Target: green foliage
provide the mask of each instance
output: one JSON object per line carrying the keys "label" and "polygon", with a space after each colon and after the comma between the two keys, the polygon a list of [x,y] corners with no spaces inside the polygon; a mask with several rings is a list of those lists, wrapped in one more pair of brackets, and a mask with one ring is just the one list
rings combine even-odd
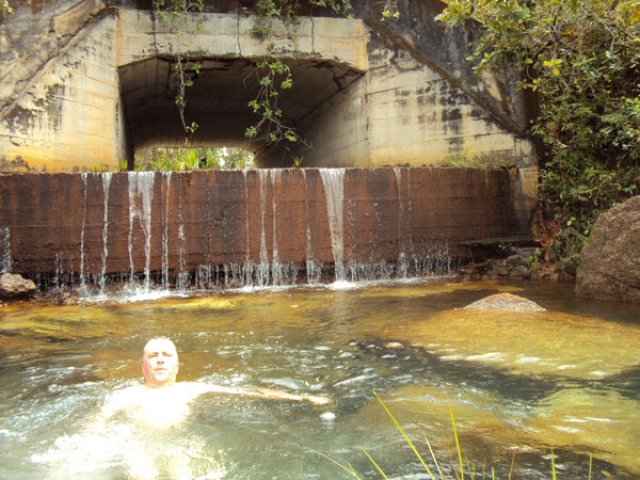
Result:
{"label": "green foliage", "polygon": [[177,34],[178,41],[176,47],[173,81],[176,87],[175,102],[184,131],[191,137],[200,126],[195,122],[188,122],[185,115],[187,103],[186,90],[194,85],[194,80],[200,72],[202,66],[199,62],[192,62],[184,52],[189,47],[189,36],[197,33],[203,29],[203,22],[193,15],[204,10],[204,0],[154,0],[154,12],[162,26]]}
{"label": "green foliage", "polygon": [[252,168],[254,167],[253,154],[243,149],[226,147],[218,148],[178,148],[158,147],[137,158],[135,163],[137,171],[188,171],[202,169],[226,170]]}
{"label": "green foliage", "polygon": [[483,31],[470,58],[478,69],[511,64],[523,73],[521,87],[536,92],[539,104],[539,114],[532,126],[532,133],[543,141],[545,152],[541,173],[540,195],[546,216],[553,219],[557,227],[551,243],[555,260],[573,267],[579,260],[579,255],[589,236],[594,220],[600,212],[637,193],[640,179],[640,43],[640,2],[636,0],[548,0],[532,1],[444,0],[447,6],[438,18],[452,25],[469,27],[471,21],[480,23]]}
{"label": "green foliage", "polygon": [[10,4],[8,0],[0,0],[0,14],[2,14],[6,12],[10,14],[14,14],[14,11]]}
{"label": "green foliage", "polygon": [[286,125],[283,118],[283,112],[279,105],[279,100],[282,92],[293,88],[293,78],[289,66],[272,55],[275,46],[272,42],[268,47],[268,55],[256,64],[256,73],[259,90],[256,97],[247,104],[260,118],[256,124],[247,128],[245,135],[249,140],[259,140],[269,143],[277,143],[283,140],[294,143],[300,140],[294,129]]}
{"label": "green foliage", "polygon": [[325,8],[330,10],[339,15],[350,15],[352,11],[351,0],[309,0],[305,1],[299,0],[258,0],[256,5],[258,13],[261,17],[271,18],[278,17],[285,20],[294,21],[299,15],[302,8],[306,6],[313,8]]}
{"label": "green foliage", "polygon": [[[290,67],[275,55],[276,46],[273,40],[274,21],[283,21],[286,26],[291,27],[296,26],[298,17],[303,8],[326,8],[337,14],[350,16],[352,8],[350,0],[258,0],[256,4],[258,19],[251,30],[252,34],[268,43],[265,57],[256,63],[256,72],[258,92],[255,98],[248,103],[249,108],[260,118],[256,123],[246,128],[245,137],[251,141],[270,144],[284,142],[289,144],[304,143],[293,127],[287,125],[285,114],[278,104],[282,93],[293,88],[294,82]],[[190,61],[183,52],[187,50],[189,37],[202,29],[204,24],[194,14],[204,11],[205,0],[154,0],[154,11],[163,26],[170,29],[182,39],[179,43],[176,54],[175,71],[175,83],[177,87],[175,101],[183,127],[186,133],[192,136],[200,126],[195,122],[188,122],[185,116],[187,102],[186,90],[193,85],[201,69],[201,64]],[[290,34],[295,35],[292,27]]]}
{"label": "green foliage", "polygon": [[274,21],[282,21],[290,30],[290,35],[295,35],[295,27],[300,11],[303,6],[326,8],[331,9],[335,14],[350,15],[351,11],[351,5],[350,0],[311,0],[304,2],[297,0],[259,0],[256,5],[258,15],[258,19],[252,30],[252,34],[264,41],[268,42],[265,56],[256,65],[256,75],[259,88],[256,98],[247,104],[258,117],[258,121],[246,129],[245,137],[252,141],[257,141],[269,144],[285,142],[289,144],[304,143],[293,127],[288,125],[283,111],[279,106],[280,97],[284,92],[293,88],[294,80],[289,66],[275,56],[277,46],[274,42],[273,35]]}
{"label": "green foliage", "polygon": [[396,19],[400,18],[400,11],[398,5],[398,0],[386,0],[382,12],[381,21],[385,21],[387,19],[391,18]]}
{"label": "green foliage", "polygon": [[108,164],[104,163],[101,163],[101,164],[90,167],[89,171],[95,173],[106,172],[110,172],[111,168]]}
{"label": "green foliage", "polygon": [[116,165],[116,170],[119,171],[127,171],[128,169],[128,160],[126,159],[119,159]]}

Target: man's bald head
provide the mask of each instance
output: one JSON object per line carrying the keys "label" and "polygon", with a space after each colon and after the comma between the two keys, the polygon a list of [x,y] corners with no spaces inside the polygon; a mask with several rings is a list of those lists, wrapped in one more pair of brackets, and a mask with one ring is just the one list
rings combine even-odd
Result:
{"label": "man's bald head", "polygon": [[149,340],[144,346],[142,360],[142,370],[146,386],[157,388],[173,385],[177,375],[179,366],[177,349],[173,341],[165,337],[157,337]]}

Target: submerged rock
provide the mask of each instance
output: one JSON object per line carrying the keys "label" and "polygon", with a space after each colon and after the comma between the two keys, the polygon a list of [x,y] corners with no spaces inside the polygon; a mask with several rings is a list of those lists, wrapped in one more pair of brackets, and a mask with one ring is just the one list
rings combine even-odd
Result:
{"label": "submerged rock", "polygon": [[509,293],[501,293],[497,294],[494,294],[472,303],[463,308],[466,310],[474,310],[485,311],[489,310],[508,311],[520,312],[533,311],[545,311],[545,309],[534,302],[525,298]]}
{"label": "submerged rock", "polygon": [[640,196],[637,196],[600,215],[594,226],[590,243],[583,251],[581,261],[577,271],[576,286],[576,292],[578,296],[610,301],[620,301],[632,303],[640,303]]}
{"label": "submerged rock", "polygon": [[567,388],[559,391],[549,397],[540,405],[532,409],[532,417],[524,421],[522,427],[527,434],[542,444],[564,446],[578,451],[592,452],[595,457],[620,466],[629,471],[634,476],[621,478],[637,478],[640,473],[640,458],[637,447],[640,436],[637,430],[637,424],[640,414],[637,401],[622,395],[618,392],[600,389],[578,388]]}
{"label": "submerged rock", "polygon": [[640,365],[638,346],[640,342],[640,325],[627,324],[605,321],[597,318],[572,315],[551,311],[510,311],[470,309],[453,309],[417,318],[385,323],[374,333],[378,336],[421,347],[444,362],[471,363],[490,367],[511,374],[537,378],[567,378],[597,381],[637,369]]}
{"label": "submerged rock", "polygon": [[26,279],[19,274],[3,273],[0,277],[0,299],[6,299],[27,298],[31,296],[35,293],[37,288],[35,284],[32,280]]}

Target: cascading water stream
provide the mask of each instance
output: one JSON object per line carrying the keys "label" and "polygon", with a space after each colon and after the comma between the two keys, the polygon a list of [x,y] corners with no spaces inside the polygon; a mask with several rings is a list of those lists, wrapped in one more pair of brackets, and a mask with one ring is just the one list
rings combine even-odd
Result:
{"label": "cascading water stream", "polygon": [[303,168],[302,173],[304,182],[305,202],[306,224],[305,235],[306,233],[305,256],[307,283],[311,285],[319,284],[321,277],[321,267],[315,259],[313,251],[310,211],[309,203],[307,178],[305,170]]}
{"label": "cascading water stream", "polygon": [[179,250],[179,271],[176,283],[176,287],[178,291],[183,291],[187,289],[189,285],[189,274],[186,268],[186,262],[185,258],[186,250],[186,238],[184,228],[184,224],[181,223],[178,228],[178,239],[180,243]]}
{"label": "cascading water stream", "polygon": [[103,296],[105,293],[108,250],[108,228],[109,224],[108,220],[109,208],[108,210],[109,200],[109,195],[112,178],[112,172],[106,172],[101,174],[103,190],[103,228],[102,232],[103,248],[101,260],[101,269],[99,282],[100,292]]}
{"label": "cascading water stream", "polygon": [[261,287],[269,284],[269,263],[266,239],[266,229],[267,197],[268,192],[269,170],[259,170],[260,190],[260,201],[261,223],[260,263],[256,269],[256,285]]}
{"label": "cascading water stream", "polygon": [[86,294],[85,264],[85,234],[87,215],[87,182],[88,174],[84,171],[81,175],[81,179],[83,183],[83,207],[82,222],[80,244],[80,292]]}
{"label": "cascading water stream", "polygon": [[408,262],[406,252],[406,244],[404,232],[404,213],[402,183],[402,167],[394,167],[394,173],[396,178],[398,194],[398,257],[396,270],[398,278],[406,278],[408,273]]}
{"label": "cascading water stream", "polygon": [[[128,176],[129,184],[129,242],[128,246],[130,263],[130,282],[132,286],[135,282],[135,269],[133,255],[133,231],[136,219],[138,219],[145,238],[145,251],[144,288],[146,292],[149,292],[151,285],[150,265],[151,259],[151,233],[153,190],[155,179],[155,172],[129,172]],[[139,201],[141,207],[136,207]]]}
{"label": "cascading water stream", "polygon": [[[446,208],[442,200],[448,193],[423,195],[422,190],[411,193],[412,185],[426,185],[435,175],[406,168],[395,168],[373,173],[335,168],[315,169],[261,170],[239,172],[179,174],[146,172],[83,174],[77,176],[63,188],[74,190],[77,207],[70,219],[77,240],[70,246],[54,236],[55,248],[43,263],[42,285],[64,287],[72,284],[82,296],[97,292],[104,296],[111,280],[123,279],[131,294],[154,293],[151,289],[176,290],[183,293],[192,289],[293,286],[299,283],[316,284],[333,275],[334,282],[350,283],[445,274],[452,270],[447,242],[432,226],[433,220],[421,212]],[[11,216],[2,227],[0,268],[6,271],[21,265],[31,232],[22,233]],[[215,181],[216,195],[199,190]],[[414,207],[422,214],[414,218]],[[61,201],[60,208],[70,208]],[[458,238],[467,233],[458,231]]]}
{"label": "cascading water stream", "polygon": [[243,178],[244,195],[245,209],[245,236],[246,248],[245,261],[242,269],[242,273],[244,286],[252,286],[253,282],[253,274],[254,266],[251,257],[250,224],[249,219],[250,219],[249,196],[247,178],[247,170],[242,170]]}
{"label": "cascading water stream", "polygon": [[9,227],[2,227],[2,235],[3,253],[0,259],[0,273],[11,272],[13,262],[11,250],[11,231]]}
{"label": "cascading water stream", "polygon": [[163,226],[162,249],[162,288],[167,289],[169,285],[169,224],[171,200],[171,182],[172,176],[171,171],[163,174],[165,179],[163,192],[164,204],[163,218],[162,220]]}
{"label": "cascading water stream", "polygon": [[334,258],[335,272],[335,282],[342,282],[346,281],[346,273],[344,265],[344,218],[343,214],[344,204],[344,181],[345,169],[326,169],[322,168],[320,172],[323,182],[326,198],[332,249]]}
{"label": "cascading water stream", "polygon": [[277,235],[277,225],[278,213],[277,204],[276,187],[280,182],[281,174],[281,170],[271,170],[270,173],[272,188],[272,230],[273,234],[272,247],[272,263],[271,268],[273,285],[287,285],[286,270],[280,259]]}

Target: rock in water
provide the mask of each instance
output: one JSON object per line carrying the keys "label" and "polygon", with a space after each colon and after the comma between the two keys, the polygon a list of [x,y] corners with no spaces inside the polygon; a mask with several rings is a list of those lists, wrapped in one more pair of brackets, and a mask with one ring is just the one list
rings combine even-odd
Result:
{"label": "rock in water", "polygon": [[494,294],[472,303],[463,308],[465,309],[485,311],[489,310],[504,311],[514,311],[518,312],[531,311],[545,311],[545,309],[534,302],[519,296],[507,293],[500,293],[498,294]]}
{"label": "rock in water", "polygon": [[576,284],[576,294],[581,297],[612,301],[621,301],[631,303],[640,303],[640,196],[636,196],[600,215],[594,226],[590,242],[583,251],[580,264],[577,271]]}
{"label": "rock in water", "polygon": [[35,283],[31,280],[23,278],[20,274],[3,273],[0,277],[0,299],[12,299],[29,297],[35,293],[36,289]]}

